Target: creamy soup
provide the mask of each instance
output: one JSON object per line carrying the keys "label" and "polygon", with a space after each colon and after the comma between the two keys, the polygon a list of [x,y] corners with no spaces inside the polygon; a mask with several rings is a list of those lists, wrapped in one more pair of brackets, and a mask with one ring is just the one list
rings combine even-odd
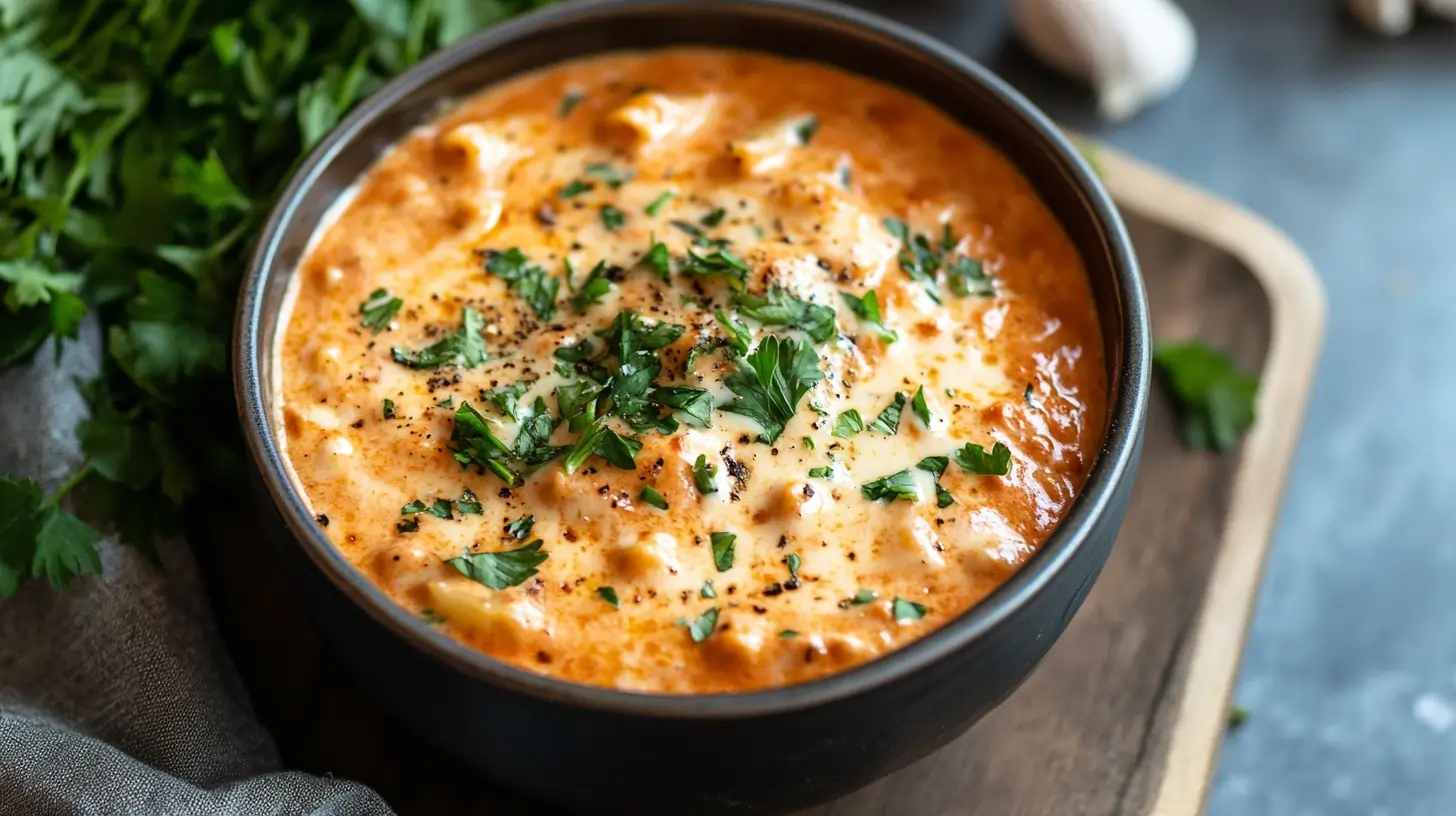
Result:
{"label": "creamy soup", "polygon": [[1101,336],[1080,256],[1028,181],[988,143],[911,94],[822,65],[739,51],[677,49],[604,55],[562,64],[486,89],[411,133],[376,163],[318,233],[297,274],[278,352],[282,439],[297,482],[326,537],[393,600],[451,637],[518,667],[571,681],[630,690],[681,693],[746,691],[805,681],[857,665],[923,637],[993,592],[1046,540],[1084,482],[1103,434],[1106,388]]}

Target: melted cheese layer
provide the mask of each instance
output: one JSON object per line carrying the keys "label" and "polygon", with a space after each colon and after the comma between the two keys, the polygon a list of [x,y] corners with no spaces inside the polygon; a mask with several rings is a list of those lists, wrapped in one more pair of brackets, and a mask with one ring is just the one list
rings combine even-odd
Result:
{"label": "melted cheese layer", "polygon": [[[331,541],[390,596],[468,644],[527,669],[579,682],[632,690],[686,693],[741,691],[799,682],[851,667],[913,641],[958,615],[1002,583],[1048,536],[1085,480],[1101,439],[1106,391],[1102,346],[1088,283],[1068,237],[1023,177],[986,142],[906,93],[826,66],[743,52],[678,49],[608,55],[554,66],[487,90],[407,137],[369,171],[301,263],[279,346],[282,441],[299,486]],[[658,385],[706,388],[715,407],[710,426],[634,434],[616,418],[608,426],[642,442],[632,471],[593,456],[569,476],[558,456],[513,485],[453,459],[450,442],[457,407],[469,401],[508,445],[519,433],[518,420],[492,407],[482,392],[522,383],[522,406],[540,398],[556,413],[555,388],[581,378],[552,352],[592,337],[627,308],[686,331],[662,352]],[[803,331],[746,318],[725,278],[674,274],[666,283],[638,262],[655,239],[679,259],[697,245],[684,223],[746,261],[748,293],[779,289],[802,301],[836,309],[836,336],[816,346],[822,373],[774,443],[764,443],[756,421],[720,408],[734,397],[723,380],[743,363],[718,346],[684,367],[694,343],[724,338],[715,310],[748,326],[755,343],[770,335],[808,342]],[[569,263],[577,286],[602,261],[614,283],[601,300],[577,312],[564,281],[552,319],[541,321],[517,291],[483,268],[484,253],[512,248],[559,279]],[[902,268],[904,246],[885,221],[900,220],[946,258],[976,258],[995,280],[993,295],[956,295],[942,271],[937,294]],[[526,515],[546,557],[521,584],[494,590],[446,562],[458,556],[520,547],[505,525]],[[409,368],[392,359],[391,348],[420,349],[456,331],[468,306],[482,314],[488,359],[476,367]],[[969,443],[1012,451],[1007,476],[975,475],[952,461],[939,482],[955,503],[938,507],[935,477],[915,464]],[[928,425],[906,403],[896,431],[835,436],[836,417],[854,408],[868,425],[896,398],[924,388]],[[360,307],[381,287],[404,304],[377,336],[361,324]],[[907,469],[920,500],[871,501],[862,486]],[[401,514],[411,501],[458,500],[467,489],[480,499],[480,513]],[[888,343],[842,299],[873,290],[895,341]],[[712,532],[736,534],[732,564],[720,571],[710,541]],[[718,469],[705,495],[694,481],[698,457]],[[563,423],[550,440],[568,446],[578,437]],[[644,486],[661,493],[666,512],[642,500]],[[574,180],[592,188],[564,196]]]}

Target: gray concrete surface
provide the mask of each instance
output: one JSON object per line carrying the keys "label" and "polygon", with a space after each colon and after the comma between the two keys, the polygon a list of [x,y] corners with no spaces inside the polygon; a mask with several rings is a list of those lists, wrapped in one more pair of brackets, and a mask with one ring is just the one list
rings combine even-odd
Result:
{"label": "gray concrete surface", "polygon": [[1089,95],[1040,68],[1009,42],[1003,0],[865,0],[865,5],[933,33],[989,64],[1060,120],[1258,212],[1290,234],[1315,262],[1329,294],[1330,323],[1317,386],[1273,548],[1239,682],[1238,698],[1252,716],[1224,745],[1210,816],[1415,816],[1456,814],[1456,494],[1456,26],[1431,22],[1403,40],[1386,41],[1365,33],[1339,12],[1336,0],[1182,0],[1198,28],[1200,54],[1193,76],[1176,97],[1122,125],[1095,123]]}

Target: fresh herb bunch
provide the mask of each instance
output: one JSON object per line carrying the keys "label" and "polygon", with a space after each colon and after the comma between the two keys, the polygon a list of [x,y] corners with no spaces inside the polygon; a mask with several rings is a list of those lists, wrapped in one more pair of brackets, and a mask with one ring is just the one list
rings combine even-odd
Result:
{"label": "fresh herb bunch", "polygon": [[360,98],[434,49],[548,0],[207,0],[19,0],[0,3],[0,366],[24,365],[47,343],[75,339],[85,316],[95,313],[105,353],[101,374],[83,388],[92,416],[77,429],[85,457],[83,465],[49,497],[30,479],[0,477],[0,598],[13,594],[28,577],[46,577],[58,589],[77,574],[99,571],[95,530],[58,506],[69,490],[82,486],[87,517],[114,522],[123,541],[151,553],[151,541],[201,483],[238,473],[239,446],[227,378],[227,341],[242,261],[273,200],[301,159]]}

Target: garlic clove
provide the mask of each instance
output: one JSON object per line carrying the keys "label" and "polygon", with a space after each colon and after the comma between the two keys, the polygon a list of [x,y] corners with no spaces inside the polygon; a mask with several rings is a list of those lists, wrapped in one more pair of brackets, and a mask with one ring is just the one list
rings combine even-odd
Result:
{"label": "garlic clove", "polygon": [[1100,114],[1107,119],[1121,120],[1176,90],[1189,77],[1197,47],[1193,26],[1185,14],[1169,0],[1015,0],[1012,15],[1014,29],[1030,51],[1056,69],[1090,83],[1097,95]]}

